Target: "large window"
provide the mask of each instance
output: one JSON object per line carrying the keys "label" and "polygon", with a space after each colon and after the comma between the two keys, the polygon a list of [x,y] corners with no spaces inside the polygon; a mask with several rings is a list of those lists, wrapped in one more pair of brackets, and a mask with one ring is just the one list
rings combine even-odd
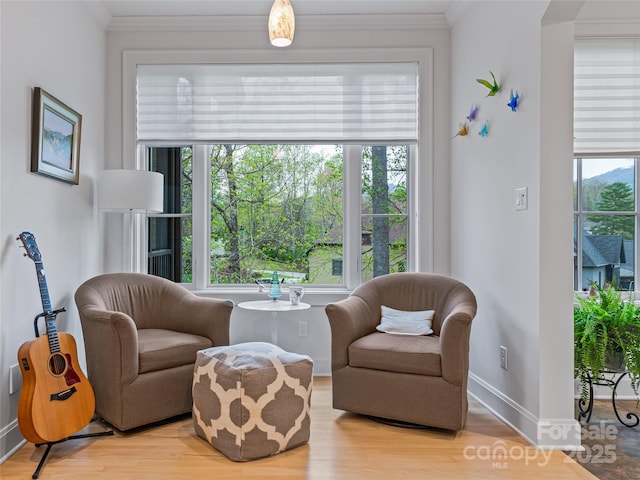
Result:
{"label": "large window", "polygon": [[587,291],[593,282],[601,287],[612,283],[623,290],[635,290],[638,219],[638,199],[636,194],[638,183],[638,159],[640,155],[640,40],[626,38],[577,40],[575,45],[574,100],[574,289]]}
{"label": "large window", "polygon": [[[135,126],[139,168],[148,168],[165,174],[165,212],[148,219],[145,265],[148,271],[197,288],[245,285],[269,278],[275,269],[286,282],[349,289],[376,275],[415,269],[431,255],[417,256],[418,237],[430,231],[429,209],[424,209],[422,225],[416,204],[428,197],[428,167],[418,170],[419,130],[420,108],[430,108],[430,81],[421,81],[420,72],[430,79],[431,51],[382,52],[360,50],[356,52],[333,52],[337,62],[313,61],[319,54],[311,52],[289,63],[265,63],[268,54],[243,62],[244,54],[217,53],[213,62],[173,63],[147,61],[152,55],[136,52],[125,55],[125,75],[135,69]],[[125,83],[124,97],[134,98]],[[345,62],[346,54],[358,60]]]}
{"label": "large window", "polygon": [[[148,149],[151,169],[165,174],[165,213],[149,218],[148,272],[180,282],[209,285],[224,284],[249,284],[270,278],[275,269],[286,282],[319,285],[346,285],[344,265],[351,265],[351,275],[355,282],[408,268],[408,175],[411,147],[398,145],[344,146],[285,144],[217,144],[174,147],[153,147]],[[199,205],[205,216],[191,215],[197,209],[197,199],[204,199],[207,206]],[[193,265],[204,265],[198,274]],[[346,228],[347,222],[360,228]]]}

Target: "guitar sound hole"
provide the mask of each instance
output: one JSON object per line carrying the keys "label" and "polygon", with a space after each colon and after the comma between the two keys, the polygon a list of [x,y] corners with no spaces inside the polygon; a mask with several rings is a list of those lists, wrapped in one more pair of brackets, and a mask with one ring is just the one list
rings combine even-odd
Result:
{"label": "guitar sound hole", "polygon": [[59,376],[63,374],[66,370],[67,366],[67,362],[65,356],[59,353],[54,353],[56,354],[52,354],[49,360],[49,368],[51,372],[54,376]]}

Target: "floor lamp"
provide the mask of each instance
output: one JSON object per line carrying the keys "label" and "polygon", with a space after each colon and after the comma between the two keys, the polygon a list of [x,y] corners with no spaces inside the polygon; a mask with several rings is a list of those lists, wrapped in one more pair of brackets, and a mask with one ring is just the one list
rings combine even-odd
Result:
{"label": "floor lamp", "polygon": [[161,173],[142,170],[104,170],[98,174],[97,191],[98,208],[108,212],[122,212],[124,216],[123,229],[128,231],[124,231],[123,258],[128,258],[128,265],[124,265],[126,271],[141,271],[141,265],[136,265],[134,251],[140,251],[142,235],[139,234],[140,228],[136,229],[135,218],[136,214],[159,213],[163,211],[164,195],[164,179]]}

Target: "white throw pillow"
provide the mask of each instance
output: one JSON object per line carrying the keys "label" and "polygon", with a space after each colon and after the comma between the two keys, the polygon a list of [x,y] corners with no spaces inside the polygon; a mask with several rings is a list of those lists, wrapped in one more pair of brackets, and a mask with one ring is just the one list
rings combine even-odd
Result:
{"label": "white throw pillow", "polygon": [[416,311],[407,311],[397,310],[383,305],[381,308],[382,314],[381,323],[376,327],[378,331],[392,334],[415,335],[429,335],[433,333],[431,326],[435,311],[434,310]]}

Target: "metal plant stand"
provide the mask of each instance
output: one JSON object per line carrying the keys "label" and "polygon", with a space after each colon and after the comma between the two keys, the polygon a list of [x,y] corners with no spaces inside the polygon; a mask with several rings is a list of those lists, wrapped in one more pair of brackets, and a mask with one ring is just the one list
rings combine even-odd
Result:
{"label": "metal plant stand", "polygon": [[621,418],[616,402],[617,390],[618,386],[623,378],[630,373],[627,371],[606,371],[605,375],[611,375],[611,378],[601,377],[594,379],[590,376],[587,377],[589,388],[589,395],[586,401],[581,398],[578,403],[579,412],[579,419],[586,417],[586,422],[589,422],[590,420],[594,405],[594,394],[593,385],[606,386],[612,388],[612,394],[611,399],[614,412],[619,422],[625,426],[630,428],[634,428],[640,424],[640,417],[635,412],[629,412],[624,415],[626,421]]}

